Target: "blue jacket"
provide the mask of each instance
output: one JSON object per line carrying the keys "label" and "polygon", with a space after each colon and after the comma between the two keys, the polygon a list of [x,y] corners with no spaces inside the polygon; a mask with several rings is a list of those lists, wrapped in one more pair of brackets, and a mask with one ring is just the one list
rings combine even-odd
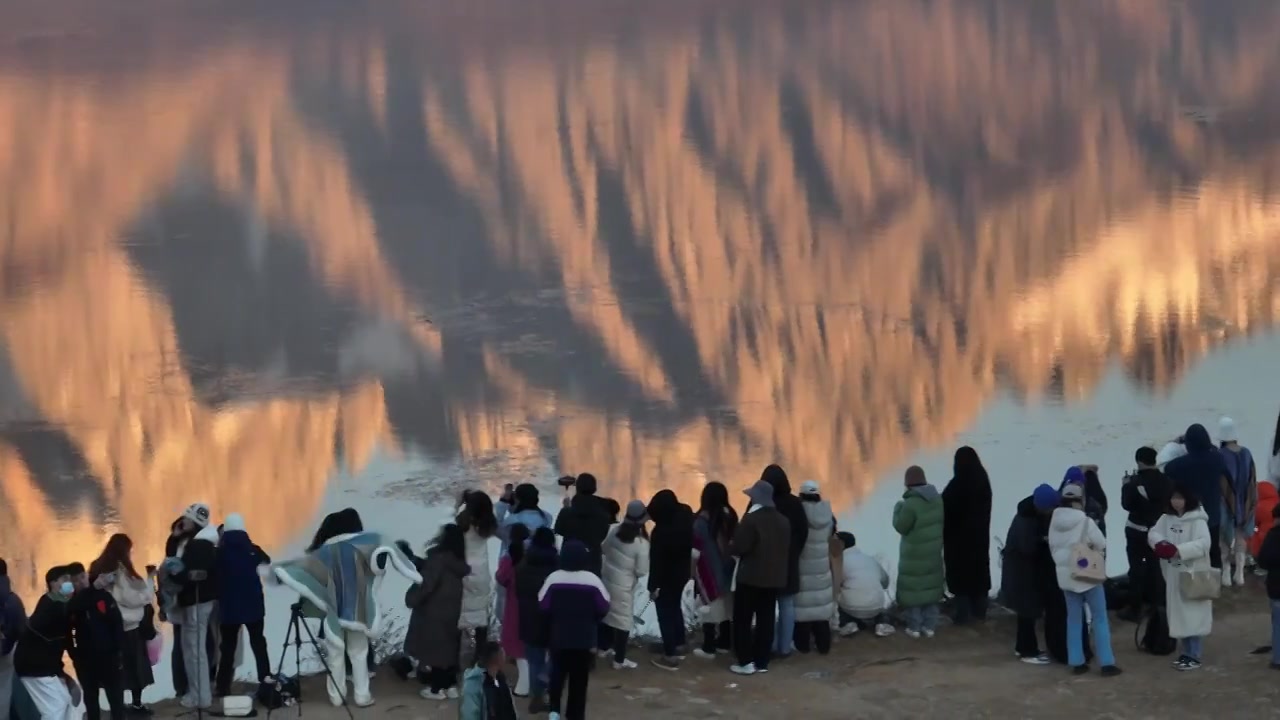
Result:
{"label": "blue jacket", "polygon": [[528,528],[530,536],[540,527],[552,527],[552,518],[550,514],[538,508],[526,508],[512,513],[511,505],[501,499],[495,506],[495,516],[499,526],[497,533],[501,541],[500,554],[505,555],[508,548],[511,528],[516,525],[523,525]]}
{"label": "blue jacket", "polygon": [[1183,485],[1196,494],[1208,516],[1208,525],[1213,528],[1221,527],[1221,512],[1223,501],[1221,478],[1228,477],[1227,467],[1219,450],[1213,446],[1207,431],[1201,424],[1193,424],[1186,431],[1184,438],[1187,454],[1168,463],[1163,472],[1175,485]]}
{"label": "blue jacket", "polygon": [[262,583],[257,567],[270,563],[270,558],[258,546],[253,543],[245,531],[229,530],[224,532],[218,548],[217,559],[217,573],[220,622],[225,625],[240,625],[261,622],[266,617]]}
{"label": "blue jacket", "polygon": [[607,614],[609,607],[609,595],[599,577],[588,571],[557,570],[548,577],[539,594],[539,605],[547,615],[550,625],[550,648],[554,650],[578,650],[595,648],[597,641],[597,626]]}

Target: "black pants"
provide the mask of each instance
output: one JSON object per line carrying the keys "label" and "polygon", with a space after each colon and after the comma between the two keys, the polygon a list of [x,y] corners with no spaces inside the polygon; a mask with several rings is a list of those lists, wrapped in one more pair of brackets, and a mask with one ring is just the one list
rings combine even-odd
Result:
{"label": "black pants", "polygon": [[563,715],[564,720],[585,720],[586,712],[587,693],[592,654],[590,650],[552,650],[552,669],[549,696],[549,703],[552,712],[559,712],[565,685],[568,684],[568,696]]}
{"label": "black pants", "polygon": [[629,641],[629,633],[625,631],[607,626],[603,626],[608,629],[608,635],[605,635],[606,639],[611,634],[612,648],[614,655],[614,662],[621,662],[625,660]]}
{"label": "black pants", "polygon": [[955,612],[953,622],[958,625],[964,624],[974,620],[981,621],[986,619],[988,600],[986,592],[967,595],[958,595],[954,598]]}
{"label": "black pants", "polygon": [[[215,686],[216,693],[223,696],[229,695],[235,671],[235,657],[242,625],[223,625],[221,627],[222,646]],[[268,651],[264,633],[264,621],[244,625],[248,632],[250,644],[255,660],[258,681],[262,682],[270,673]]]}
{"label": "black pants", "polygon": [[1211,541],[1210,549],[1209,553],[1211,566],[1215,569],[1222,570],[1221,544],[1219,540],[1220,536],[1220,525],[1210,525],[1209,530]]}
{"label": "black pants", "polygon": [[797,622],[793,636],[793,642],[797,652],[806,653],[810,652],[810,638],[812,635],[814,647],[819,654],[825,655],[830,652],[832,641],[830,625],[829,621],[809,621],[805,622]]}
{"label": "black pants", "polygon": [[432,692],[440,692],[457,685],[459,670],[457,667],[446,667],[438,668],[432,667],[426,674],[426,682]]}
{"label": "black pants", "polygon": [[101,719],[100,691],[105,691],[112,720],[123,720],[126,716],[122,669],[118,664],[113,670],[90,669],[77,667],[76,671],[78,680],[83,692],[83,701],[87,720],[97,720]]}
{"label": "black pants", "polygon": [[703,638],[702,649],[707,653],[713,654],[720,650],[732,650],[733,641],[732,624],[729,620],[718,623],[703,623]]}
{"label": "black pants", "polygon": [[[1067,643],[1067,615],[1065,599],[1061,590],[1055,588],[1052,592],[1046,591],[1043,594],[1045,598],[1044,628],[1046,650],[1053,660],[1062,664],[1068,664]],[[1082,646],[1087,664],[1093,657],[1089,633],[1089,623],[1082,621]]]}
{"label": "black pants", "polygon": [[664,656],[673,657],[679,655],[679,650],[686,642],[686,636],[682,608],[682,593],[671,590],[662,590],[654,601],[661,636]]}
{"label": "black pants", "polygon": [[735,638],[735,649],[739,665],[755,664],[757,669],[767,668],[770,662],[775,628],[778,590],[762,588],[739,584],[734,596],[733,627]]}
{"label": "black pants", "polygon": [[[173,645],[171,656],[172,677],[175,691],[180,698],[187,694],[189,687],[189,681],[186,673],[182,650],[182,625],[173,625]],[[206,649],[208,660],[207,666],[210,674],[211,682],[216,678],[217,667],[215,661],[217,654],[217,646],[211,630],[206,637]]]}
{"label": "black pants", "polygon": [[617,631],[603,622],[598,624],[597,629],[597,649],[602,651],[611,649],[613,646],[613,636]]}
{"label": "black pants", "polygon": [[1017,626],[1015,646],[1016,653],[1021,657],[1037,657],[1040,653],[1036,629],[1037,618],[1032,616],[1019,616],[1017,620]]}

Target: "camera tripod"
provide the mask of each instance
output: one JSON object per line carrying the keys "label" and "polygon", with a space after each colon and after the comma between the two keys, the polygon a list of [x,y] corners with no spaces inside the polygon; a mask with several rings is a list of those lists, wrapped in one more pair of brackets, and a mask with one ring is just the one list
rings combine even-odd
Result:
{"label": "camera tripod", "polygon": [[[301,661],[301,651],[304,631],[311,645],[316,651],[325,672],[326,682],[338,688],[343,698],[342,705],[348,717],[353,719],[354,716],[346,698],[345,687],[339,686],[328,662],[327,654],[303,618],[303,603],[300,601],[292,604],[288,630],[285,637],[274,677],[278,683],[283,677],[284,662],[291,644],[294,650],[296,671],[298,676],[296,703],[298,707],[298,715],[302,716]],[[269,719],[276,708],[268,708],[267,716]]]}

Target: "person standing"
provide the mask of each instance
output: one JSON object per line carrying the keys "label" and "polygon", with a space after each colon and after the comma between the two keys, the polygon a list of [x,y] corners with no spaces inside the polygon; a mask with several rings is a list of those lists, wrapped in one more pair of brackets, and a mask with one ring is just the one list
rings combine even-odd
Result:
{"label": "person standing", "polygon": [[1213,571],[1208,560],[1209,549],[1218,540],[1209,533],[1207,516],[1199,501],[1190,490],[1182,486],[1174,486],[1167,509],[1149,533],[1149,543],[1160,560],[1166,588],[1166,603],[1170,637],[1181,639],[1182,653],[1175,663],[1174,668],[1184,672],[1201,668],[1203,640],[1212,631],[1212,599],[1188,598],[1182,589],[1181,576],[1186,573],[1203,573]]}
{"label": "person standing", "polygon": [[[1219,422],[1220,451],[1227,469],[1232,491],[1231,506],[1222,516],[1234,518],[1230,526],[1224,522],[1221,537],[1215,540],[1222,544],[1223,563],[1222,572],[1222,585],[1229,588],[1232,583],[1243,586],[1246,560],[1248,556],[1248,543],[1254,531],[1254,518],[1258,502],[1258,489],[1256,464],[1250,450],[1238,443],[1238,433],[1235,422],[1230,417],[1222,417]],[[1231,569],[1234,560],[1234,575]]]}
{"label": "person standing", "polygon": [[955,597],[956,609],[954,621],[959,626],[975,619],[985,620],[991,582],[990,565],[990,536],[992,493],[989,477],[976,451],[965,445],[954,452],[953,477],[942,492],[944,515],[943,540],[946,580],[947,588]]}
{"label": "person standing", "polygon": [[[1271,622],[1271,645],[1269,649],[1271,654],[1270,668],[1274,670],[1280,670],[1280,525],[1273,524],[1267,533],[1256,557],[1259,567],[1266,572],[1266,589],[1270,606]],[[1273,516],[1280,516],[1280,505],[1273,509]]]}
{"label": "person standing", "polygon": [[461,651],[461,634],[457,623],[465,601],[465,579],[471,571],[465,558],[467,554],[465,534],[458,524],[446,524],[441,529],[419,566],[422,581],[411,586],[405,596],[405,604],[412,610],[404,647],[405,653],[417,660],[419,669],[430,668],[426,678],[428,686],[419,693],[424,699],[441,700],[458,697],[457,684]]}
{"label": "person standing", "polygon": [[498,525],[497,534],[502,543],[502,552],[506,553],[510,540],[510,532],[515,525],[524,525],[530,538],[539,527],[551,527],[553,522],[551,515],[539,507],[540,497],[539,490],[535,485],[524,483],[513,487],[508,485],[495,507],[495,515]]}
{"label": "person standing", "polygon": [[730,505],[728,491],[723,483],[712,481],[704,485],[701,496],[700,507],[693,524],[694,546],[697,556],[695,571],[695,588],[701,604],[700,609],[703,633],[702,647],[693,650],[696,656],[706,659],[715,657],[718,652],[732,652],[733,638],[730,620],[733,612],[733,599],[731,583],[735,563],[730,552],[730,547],[739,522],[739,516]]}
{"label": "person standing", "polygon": [[91,576],[78,563],[68,567],[68,571],[77,589],[67,604],[68,626],[70,642],[68,648],[78,680],[82,688],[87,720],[97,720],[101,717],[100,692],[106,692],[112,720],[122,720],[126,717],[123,681],[123,661],[125,646],[124,624],[119,608],[110,591],[117,581],[113,573]]}
{"label": "person standing", "polygon": [[[587,548],[578,540],[567,540],[561,549],[560,568],[549,575],[539,593],[539,607],[548,615],[552,661],[550,696],[550,720],[561,720],[560,707],[565,708],[563,717],[569,720],[585,720],[588,685],[592,654],[598,643],[596,636],[599,625],[608,612],[610,597],[599,577],[589,570],[590,557]],[[567,704],[561,704],[566,684],[568,688]]]}
{"label": "person standing", "polygon": [[[1219,539],[1224,524],[1234,528],[1234,494],[1226,465],[1221,452],[1213,446],[1208,431],[1201,424],[1191,424],[1181,439],[1187,453],[1171,460],[1164,467],[1165,474],[1174,485],[1184,486],[1199,499],[1207,515],[1207,520],[1212,536]],[[1212,567],[1219,570],[1223,568],[1220,543],[1215,542],[1210,550],[1210,560]],[[1228,510],[1228,516],[1223,516],[1223,509]]]}
{"label": "person standing", "polygon": [[[555,532],[566,540],[575,539],[582,543],[588,552],[588,570],[600,578],[602,570],[602,544],[614,522],[618,511],[616,500],[597,497],[597,479],[591,473],[583,473],[571,482],[575,490],[572,498],[566,498],[564,506],[555,519]],[[597,653],[611,650],[611,634],[603,622],[595,634],[600,645],[596,649]]]}
{"label": "person standing", "polygon": [[267,682],[271,672],[264,630],[266,610],[259,567],[270,564],[271,559],[248,535],[243,517],[237,513],[230,513],[225,520],[217,554],[217,573],[221,645],[219,665],[216,678],[216,694],[224,697],[230,694],[231,684],[234,678],[236,653],[242,627],[248,632],[250,648],[255,658],[256,677],[259,683]]}
{"label": "person standing", "polygon": [[39,599],[20,636],[13,654],[14,672],[42,719],[59,720],[73,720],[80,717],[79,705],[82,694],[78,685],[64,670],[63,656],[70,643],[70,620],[67,606],[76,589],[70,570],[64,566],[57,566],[45,572],[46,593]]}
{"label": "person standing", "polygon": [[26,609],[17,594],[13,592],[8,572],[7,562],[0,557],[0,720],[9,718],[12,695],[12,686],[15,681],[13,655],[17,642],[27,623]]}
{"label": "person standing", "polygon": [[516,596],[515,571],[523,558],[530,532],[526,526],[518,524],[511,527],[506,551],[500,560],[495,579],[501,589],[500,597],[504,598],[502,605],[500,641],[504,655],[516,661],[519,677],[514,693],[520,697],[527,697],[529,693],[529,668],[520,635],[518,602]]}
{"label": "person standing", "polygon": [[[183,650],[182,629],[182,614],[176,600],[181,589],[181,578],[168,572],[168,568],[181,566],[181,558],[186,545],[193,540],[198,532],[209,525],[212,513],[206,503],[191,503],[171,525],[170,534],[165,541],[165,558],[175,562],[162,562],[157,580],[159,586],[158,593],[161,620],[170,622],[173,630],[173,644],[170,661],[173,684],[177,697],[182,698],[188,694],[190,687]],[[204,639],[205,667],[214,668],[217,650],[211,633]]]}
{"label": "person standing", "polygon": [[902,500],[897,503],[893,512],[893,526],[901,537],[900,544],[897,599],[906,617],[908,638],[926,637],[931,639],[935,634],[944,587],[943,537],[944,533],[944,501],[936,488],[928,483],[923,469],[912,465],[905,473],[905,489]]}
{"label": "person standing", "polygon": [[795,600],[800,588],[800,575],[799,568],[800,556],[809,532],[808,519],[799,500],[792,492],[787,474],[779,465],[771,464],[764,469],[760,478],[774,488],[774,498],[776,509],[788,520],[791,529],[788,550],[787,581],[779,595],[773,650],[774,657],[786,658],[794,651],[795,617]]}
{"label": "person standing", "polygon": [[[1051,594],[1059,594],[1054,563],[1047,542],[1049,519],[1060,503],[1059,493],[1048,484],[1040,484],[1031,495],[1019,502],[1008,532],[1002,554],[1003,559],[1001,591],[1005,605],[1015,612],[1017,619],[1015,652],[1022,662],[1034,665],[1046,665],[1051,662],[1049,654],[1040,651],[1036,633],[1036,624],[1043,614]],[[1046,624],[1045,632],[1047,645],[1051,629]]]}
{"label": "person standing", "polygon": [[141,700],[143,690],[155,682],[141,627],[148,608],[152,606],[155,589],[151,577],[143,578],[136,570],[131,558],[132,541],[126,534],[117,533],[110,537],[101,554],[90,566],[90,574],[98,577],[111,576],[116,580],[110,590],[121,615],[124,633],[124,646],[122,650],[123,685],[131,694],[131,702],[128,709],[131,714],[151,714]]}
{"label": "person standing", "polygon": [[535,530],[526,552],[515,570],[516,602],[518,606],[520,639],[524,647],[529,673],[530,714],[545,713],[549,708],[546,696],[548,681],[546,672],[547,668],[550,627],[540,607],[539,594],[547,579],[558,567],[554,533],[549,526]]}
{"label": "person standing", "polygon": [[464,579],[463,605],[458,626],[460,630],[473,632],[477,652],[488,640],[490,612],[493,600],[493,587],[494,575],[490,566],[489,541],[497,533],[497,522],[491,499],[483,491],[467,491],[463,497],[463,503],[456,515],[456,523],[464,532],[466,539],[466,562],[471,571]]}
{"label": "person standing", "polygon": [[821,656],[829,653],[831,645],[831,622],[835,614],[835,597],[829,540],[834,533],[835,519],[829,502],[821,498],[817,481],[809,480],[801,485],[799,499],[807,520],[807,537],[800,556],[800,590],[795,599],[796,624],[794,643],[797,651],[809,653],[811,637],[813,647]]}
{"label": "person standing", "polygon": [[673,491],[665,489],[655,494],[647,508],[647,514],[654,524],[650,542],[650,552],[648,590],[653,600],[662,639],[663,655],[652,660],[653,666],[670,671],[677,670],[683,658],[686,636],[682,607],[683,593],[692,576],[693,527],[693,512],[687,505],[680,503]]}
{"label": "person standing", "polygon": [[1068,662],[1076,675],[1088,672],[1083,648],[1084,606],[1088,605],[1092,623],[1093,640],[1101,665],[1102,676],[1108,677],[1120,674],[1112,652],[1105,594],[1102,582],[1077,578],[1072,557],[1077,546],[1086,545],[1100,553],[1106,549],[1106,538],[1094,520],[1086,515],[1084,509],[1084,485],[1071,482],[1065,485],[1062,494],[1062,505],[1054,511],[1050,523],[1048,542],[1055,565],[1058,583],[1067,605],[1067,638]]}
{"label": "person standing", "polygon": [[[1156,607],[1163,606],[1164,592],[1162,573],[1148,541],[1148,533],[1167,509],[1172,487],[1171,481],[1157,468],[1157,451],[1150,447],[1141,447],[1134,453],[1138,470],[1124,479],[1121,494],[1121,505],[1128,513],[1125,532],[1127,557],[1129,565],[1130,618],[1138,622],[1142,616],[1141,609],[1144,604]],[[1153,618],[1153,622],[1162,623],[1164,618]]]}
{"label": "person standing", "polygon": [[650,574],[650,544],[644,527],[648,517],[644,503],[638,499],[628,503],[623,521],[612,528],[603,545],[602,581],[610,597],[609,611],[603,623],[611,632],[613,648],[612,653],[604,653],[601,657],[612,655],[614,669],[635,669],[638,665],[626,657],[628,643],[634,623],[634,611],[635,593],[642,578]]}
{"label": "person standing", "polygon": [[178,578],[181,585],[178,600],[182,621],[183,656],[189,685],[188,693],[180,699],[185,708],[209,709],[212,705],[211,675],[215,668],[209,666],[202,646],[209,629],[215,605],[218,598],[217,561],[218,532],[216,527],[206,525],[187,543],[182,552],[183,569]]}
{"label": "person standing", "polygon": [[779,592],[787,587],[789,568],[789,545],[792,535],[791,523],[775,506],[775,487],[765,480],[761,480],[745,491],[750,501],[731,543],[729,553],[739,559],[732,589],[734,594],[733,626],[737,663],[729,668],[734,674],[744,675],[768,672],[776,630],[775,615]]}

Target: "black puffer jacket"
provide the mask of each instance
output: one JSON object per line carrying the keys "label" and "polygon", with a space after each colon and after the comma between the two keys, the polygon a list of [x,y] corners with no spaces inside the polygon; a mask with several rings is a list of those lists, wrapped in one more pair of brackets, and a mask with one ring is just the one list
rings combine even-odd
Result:
{"label": "black puffer jacket", "polygon": [[1047,541],[1050,515],[1038,512],[1031,496],[1019,502],[1015,516],[1010,525],[1002,556],[1002,571],[1001,594],[1002,603],[1021,617],[1037,618],[1043,613],[1050,592],[1059,595],[1055,566]]}
{"label": "black puffer jacket", "polygon": [[179,576],[181,587],[178,596],[178,605],[182,608],[217,600],[218,596],[217,557],[217,529],[210,527],[204,529],[193,539],[187,542],[182,552],[183,571]]}
{"label": "black puffer jacket", "polygon": [[586,546],[588,553],[588,569],[596,575],[600,575],[602,566],[602,545],[612,524],[617,503],[591,494],[579,493],[572,498],[569,506],[562,509],[556,519],[555,532],[567,540],[576,539]]}
{"label": "black puffer jacket", "polygon": [[518,606],[520,639],[525,645],[544,649],[549,646],[550,638],[549,619],[540,607],[539,594],[547,578],[559,567],[558,556],[554,548],[548,549],[530,545],[526,550],[523,558],[515,570],[516,595]]}
{"label": "black puffer jacket", "polygon": [[791,530],[788,557],[787,584],[781,591],[782,595],[793,595],[799,592],[800,584],[800,556],[805,544],[809,530],[808,519],[798,497],[792,494],[788,477],[783,469],[776,464],[767,466],[760,477],[774,488],[774,499],[777,510],[788,520]]}
{"label": "black puffer jacket", "polygon": [[691,578],[694,514],[690,507],[679,502],[672,490],[661,490],[652,498],[646,510],[654,525],[650,540],[650,570],[647,588],[651,593],[656,590],[681,593]]}

